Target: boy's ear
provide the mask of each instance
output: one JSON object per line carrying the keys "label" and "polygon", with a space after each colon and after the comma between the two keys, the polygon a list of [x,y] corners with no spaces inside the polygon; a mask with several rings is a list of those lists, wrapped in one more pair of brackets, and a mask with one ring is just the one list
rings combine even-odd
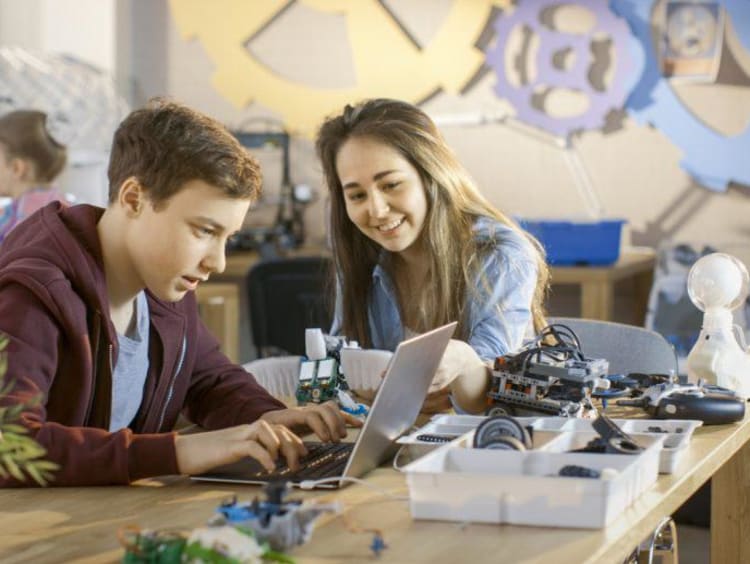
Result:
{"label": "boy's ear", "polygon": [[146,193],[142,186],[136,177],[129,177],[121,185],[118,195],[118,202],[129,217],[137,217],[141,212],[146,202]]}

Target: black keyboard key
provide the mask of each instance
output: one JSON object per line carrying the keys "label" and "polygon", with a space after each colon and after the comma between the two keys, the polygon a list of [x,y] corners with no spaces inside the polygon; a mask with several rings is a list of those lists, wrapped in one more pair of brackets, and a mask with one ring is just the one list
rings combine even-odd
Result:
{"label": "black keyboard key", "polygon": [[298,481],[340,475],[344,469],[349,456],[353,448],[353,443],[304,443],[309,453],[299,460],[299,470],[294,472],[286,465],[286,461],[281,457],[277,462],[277,469],[273,472],[259,471],[255,475],[258,479],[270,481],[280,479]]}

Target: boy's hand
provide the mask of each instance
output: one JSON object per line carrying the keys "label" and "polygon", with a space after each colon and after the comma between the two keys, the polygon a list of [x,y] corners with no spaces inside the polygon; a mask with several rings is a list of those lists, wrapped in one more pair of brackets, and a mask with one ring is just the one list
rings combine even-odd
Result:
{"label": "boy's hand", "polygon": [[347,436],[346,424],[359,427],[363,424],[359,419],[340,410],[335,402],[329,401],[322,404],[316,405],[315,404],[281,410],[270,411],[261,416],[261,420],[277,425],[283,425],[289,427],[307,427],[317,435],[322,442],[338,442]]}
{"label": "boy's hand", "polygon": [[289,467],[293,470],[297,470],[299,457],[307,453],[301,439],[285,427],[259,420],[251,424],[232,427],[216,431],[186,435],[176,435],[175,446],[179,473],[191,475],[203,473],[217,466],[231,463],[248,456],[258,461],[269,471],[275,470],[275,461],[280,454],[285,458]]}

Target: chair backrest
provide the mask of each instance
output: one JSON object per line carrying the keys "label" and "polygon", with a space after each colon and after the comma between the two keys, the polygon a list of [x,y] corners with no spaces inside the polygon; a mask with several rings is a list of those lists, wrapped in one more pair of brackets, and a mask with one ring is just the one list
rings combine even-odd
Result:
{"label": "chair backrest", "polygon": [[243,368],[254,376],[257,382],[275,397],[284,401],[294,397],[299,379],[301,356],[281,356],[257,359],[244,364]]}
{"label": "chair backrest", "polygon": [[249,313],[254,344],[260,357],[283,355],[305,355],[305,328],[319,327],[327,331],[330,327],[332,319],[326,294],[331,260],[325,256],[274,259],[260,262],[249,271],[247,284]]}
{"label": "chair backrest", "polygon": [[586,319],[557,317],[548,319],[548,324],[557,323],[565,325],[572,329],[578,337],[585,355],[594,358],[604,358],[609,360],[609,374],[645,373],[656,374],[678,374],[677,358],[673,346],[659,333],[636,326],[604,321]]}

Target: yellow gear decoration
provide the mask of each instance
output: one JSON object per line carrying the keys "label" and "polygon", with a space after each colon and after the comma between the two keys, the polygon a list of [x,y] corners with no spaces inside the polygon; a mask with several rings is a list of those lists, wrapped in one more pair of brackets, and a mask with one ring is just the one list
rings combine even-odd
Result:
{"label": "yellow gear decoration", "polygon": [[218,68],[212,81],[218,92],[239,108],[255,100],[279,113],[290,127],[304,134],[311,134],[326,115],[340,111],[345,104],[373,96],[396,98],[418,103],[439,89],[454,93],[460,90],[479,69],[484,60],[483,53],[473,46],[496,5],[508,5],[510,0],[455,0],[441,27],[427,46],[422,49],[414,45],[393,20],[393,16],[376,0],[300,0],[306,5],[316,10],[345,16],[357,81],[356,87],[336,89],[315,88],[282,78],[254,59],[245,46],[246,41],[265,25],[288,4],[288,0],[224,0],[208,2],[204,0],[170,0],[171,10],[183,40],[198,38]]}

